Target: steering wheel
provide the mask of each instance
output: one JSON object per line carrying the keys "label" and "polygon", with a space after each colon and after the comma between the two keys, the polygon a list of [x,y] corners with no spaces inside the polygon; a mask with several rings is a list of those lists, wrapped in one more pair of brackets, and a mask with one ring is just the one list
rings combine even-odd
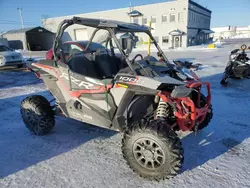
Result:
{"label": "steering wheel", "polygon": [[248,48],[247,47],[244,43],[241,47],[241,50],[244,51]]}
{"label": "steering wheel", "polygon": [[141,54],[137,54],[131,61],[132,64],[134,64],[136,59],[138,58],[136,57],[138,57],[142,58],[140,59],[143,60],[143,56]]}

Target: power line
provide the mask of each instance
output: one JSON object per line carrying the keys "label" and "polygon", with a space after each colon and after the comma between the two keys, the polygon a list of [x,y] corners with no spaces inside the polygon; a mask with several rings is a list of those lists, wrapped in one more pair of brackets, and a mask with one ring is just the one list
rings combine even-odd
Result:
{"label": "power line", "polygon": [[[16,25],[20,25],[20,23],[11,23],[5,22],[7,23],[1,22],[0,21],[0,25],[3,24]],[[24,24],[26,25],[30,25],[28,26],[35,25],[37,24],[33,24],[29,23],[31,24]]]}
{"label": "power line", "polygon": [[[20,23],[20,21],[10,20],[0,20],[0,22],[4,22],[13,23]],[[31,21],[24,21],[24,23],[35,23],[37,22]]]}

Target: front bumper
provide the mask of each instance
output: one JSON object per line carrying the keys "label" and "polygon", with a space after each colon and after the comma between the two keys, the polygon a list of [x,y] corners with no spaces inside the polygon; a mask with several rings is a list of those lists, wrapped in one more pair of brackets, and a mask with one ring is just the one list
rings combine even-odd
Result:
{"label": "front bumper", "polygon": [[[197,100],[193,101],[190,97],[186,97],[172,98],[169,92],[161,92],[159,95],[163,101],[173,105],[174,109],[174,114],[176,118],[177,123],[179,127],[182,131],[188,131],[194,129],[196,125],[197,126],[204,121],[211,105],[211,89],[210,83],[206,82],[193,81],[187,83],[187,87],[192,88],[194,88],[197,92],[198,93]],[[201,107],[200,105],[201,93],[201,88],[204,84],[205,85],[207,89],[206,103],[205,105]]]}
{"label": "front bumper", "polygon": [[12,66],[17,65],[24,64],[26,63],[22,60],[17,60],[19,61],[12,61],[0,62],[0,66]]}
{"label": "front bumper", "polygon": [[[197,99],[198,100],[194,101],[188,97],[186,98],[181,98],[176,100],[181,100],[180,104],[185,106],[187,108],[191,109],[191,112],[187,113],[184,112],[186,111],[180,110],[175,113],[175,114],[177,118],[177,122],[183,131],[192,130],[195,126],[199,126],[199,124],[203,122],[206,117],[206,116],[211,104],[211,87],[210,83],[206,82],[192,81],[194,82],[188,82],[187,87],[196,89],[198,93]],[[201,88],[204,84],[205,85],[207,90],[206,102],[205,106],[201,107],[200,105],[201,93]],[[183,106],[179,107],[182,108],[182,107]]]}

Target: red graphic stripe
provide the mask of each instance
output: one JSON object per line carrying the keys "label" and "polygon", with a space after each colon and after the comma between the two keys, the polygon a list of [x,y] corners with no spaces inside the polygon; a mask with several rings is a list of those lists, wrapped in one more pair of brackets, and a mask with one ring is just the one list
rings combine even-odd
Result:
{"label": "red graphic stripe", "polygon": [[106,85],[106,87],[104,86],[94,86],[93,88],[89,89],[83,89],[75,91],[70,91],[68,87],[65,83],[63,79],[60,76],[57,70],[54,68],[50,66],[42,64],[36,63],[35,66],[43,68],[48,68],[46,69],[54,70],[57,76],[57,77],[62,85],[63,85],[64,89],[69,92],[69,94],[73,97],[77,97],[77,98],[81,96],[81,94],[92,94],[103,93],[107,92],[108,89],[112,88],[112,84]]}

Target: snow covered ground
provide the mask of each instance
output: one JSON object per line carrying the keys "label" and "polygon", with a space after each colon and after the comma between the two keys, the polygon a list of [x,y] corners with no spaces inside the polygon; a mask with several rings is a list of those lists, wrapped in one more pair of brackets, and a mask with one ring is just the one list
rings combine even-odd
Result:
{"label": "snow covered ground", "polygon": [[32,94],[39,94],[50,97],[43,84],[31,73],[23,71],[9,70],[1,70],[0,76],[0,187],[44,187],[48,188],[59,187],[77,187],[91,188],[110,187],[115,188],[136,187],[151,188],[155,187],[196,188],[216,187],[235,188],[245,188],[250,187],[250,118],[249,114],[250,104],[250,80],[242,80],[232,81],[227,88],[221,87],[220,82],[221,75],[228,59],[228,52],[241,44],[230,43],[222,48],[211,50],[177,50],[167,52],[167,56],[171,59],[189,60],[195,62],[205,64],[204,68],[196,73],[205,81],[212,82],[212,100],[214,111],[214,117],[209,127],[199,132],[197,136],[190,134],[182,138],[185,155],[184,165],[180,174],[170,180],[158,182],[151,182],[141,178],[130,170],[122,156],[120,147],[122,135],[115,132],[83,124],[73,120],[58,117],[55,129],[49,135],[38,137],[30,134],[21,120],[19,109],[20,102],[25,97]]}

